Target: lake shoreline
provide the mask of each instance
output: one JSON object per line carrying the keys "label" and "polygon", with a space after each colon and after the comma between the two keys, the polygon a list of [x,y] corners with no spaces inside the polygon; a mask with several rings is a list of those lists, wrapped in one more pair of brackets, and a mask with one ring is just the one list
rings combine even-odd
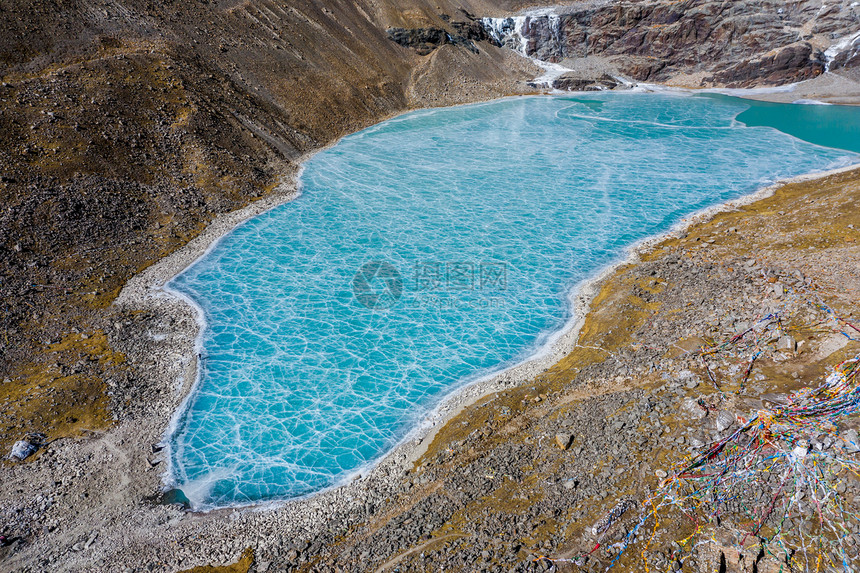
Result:
{"label": "lake shoreline", "polygon": [[[359,475],[365,476],[389,458],[400,459],[404,467],[421,457],[439,429],[464,409],[487,395],[532,379],[555,364],[575,348],[577,337],[600,283],[622,265],[633,263],[656,244],[681,233],[690,226],[711,218],[715,214],[768,197],[778,187],[788,183],[818,178],[854,169],[850,166],[822,173],[817,172],[784,180],[758,190],[751,194],[689,215],[665,233],[643,239],[625,249],[625,254],[573,288],[568,296],[571,307],[571,319],[559,330],[551,335],[547,343],[521,362],[447,392],[432,411],[391,449],[379,459],[353,471],[350,476],[327,488],[302,497],[270,502],[252,502],[227,507],[251,507],[273,503],[288,503],[296,499],[308,499],[352,482]],[[145,306],[150,298],[174,297],[194,309],[196,328],[192,354],[184,358],[184,378],[180,386],[181,404],[173,413],[164,436],[170,436],[199,382],[199,367],[196,359],[201,349],[201,339],[205,326],[200,309],[186,297],[165,287],[166,283],[216,246],[221,239],[246,221],[299,196],[300,167],[290,179],[284,182],[267,198],[216,220],[196,239],[169,257],[163,259],[130,281],[117,299],[117,305],[127,305],[131,308]],[[160,442],[167,450],[163,481],[171,486],[170,447],[167,438]],[[198,505],[196,509],[213,509]]]}

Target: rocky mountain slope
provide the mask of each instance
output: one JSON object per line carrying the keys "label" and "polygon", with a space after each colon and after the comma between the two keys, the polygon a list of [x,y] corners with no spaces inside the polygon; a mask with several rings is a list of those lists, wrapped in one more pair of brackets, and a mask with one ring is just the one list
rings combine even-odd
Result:
{"label": "rocky mountain slope", "polygon": [[[8,402],[0,422],[0,446],[4,450],[25,431],[40,432],[54,436],[106,427],[120,403],[133,398],[136,375],[107,343],[92,344],[128,321],[109,306],[132,275],[190,241],[218,214],[232,211],[271,193],[278,183],[290,177],[300,157],[340,136],[414,106],[460,103],[530,90],[523,81],[532,75],[530,64],[486,42],[478,50],[448,45],[425,57],[388,39],[387,29],[394,26],[453,28],[451,22],[468,21],[459,4],[416,2],[132,2],[87,0],[66,2],[4,2],[0,9],[0,180],[0,278],[2,343],[0,350],[0,398]],[[110,408],[108,392],[117,397]]]}

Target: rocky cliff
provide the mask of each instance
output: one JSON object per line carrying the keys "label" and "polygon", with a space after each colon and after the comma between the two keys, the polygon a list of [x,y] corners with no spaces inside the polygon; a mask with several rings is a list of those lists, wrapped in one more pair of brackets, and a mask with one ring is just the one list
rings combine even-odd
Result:
{"label": "rocky cliff", "polygon": [[857,33],[860,28],[860,11],[857,4],[848,0],[826,3],[819,0],[769,0],[753,1],[691,0],[639,0],[617,1],[598,0],[512,18],[485,19],[485,24],[493,40],[537,59],[552,62],[596,56],[605,58],[622,73],[638,81],[660,82],[675,81],[695,86],[714,85],[745,87],[756,85],[777,85],[809,79],[822,74],[825,70],[858,65]]}

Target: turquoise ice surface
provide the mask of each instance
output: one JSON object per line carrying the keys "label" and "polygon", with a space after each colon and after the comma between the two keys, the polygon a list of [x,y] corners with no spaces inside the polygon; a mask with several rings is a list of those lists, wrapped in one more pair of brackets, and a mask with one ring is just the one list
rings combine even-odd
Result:
{"label": "turquoise ice surface", "polygon": [[[860,111],[857,106],[812,104],[790,105],[761,101],[744,100],[744,104],[749,107],[735,118],[740,122],[749,127],[764,126],[773,127],[783,132],[808,142],[852,151],[860,153]],[[710,94],[706,97],[733,100],[729,96]]]}
{"label": "turquoise ice surface", "polygon": [[415,428],[442,399],[456,388],[529,357],[571,318],[569,295],[576,285],[621,257],[631,243],[664,231],[692,212],[747,194],[776,179],[855,162],[857,154],[810,144],[768,127],[746,127],[734,118],[749,107],[743,100],[672,95],[609,93],[590,96],[512,98],[481,104],[409,113],[344,138],[305,163],[300,197],[241,224],[168,285],[196,302],[205,317],[200,378],[169,434],[171,479],[199,509],[306,495],[336,484],[377,460]]}

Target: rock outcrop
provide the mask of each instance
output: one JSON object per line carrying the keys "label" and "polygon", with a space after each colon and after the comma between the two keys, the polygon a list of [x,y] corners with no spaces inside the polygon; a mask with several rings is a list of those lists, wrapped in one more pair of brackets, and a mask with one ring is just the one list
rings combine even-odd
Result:
{"label": "rock outcrop", "polygon": [[398,28],[391,28],[387,31],[389,39],[405,47],[414,48],[419,55],[426,55],[442,45],[449,44],[463,47],[474,53],[479,53],[478,49],[472,41],[463,36],[449,33],[445,30],[440,28],[416,28],[412,29]]}
{"label": "rock outcrop", "polygon": [[608,74],[604,74],[598,77],[585,77],[581,74],[567,73],[560,76],[553,81],[553,88],[558,89],[572,91],[595,91],[610,90],[616,88],[619,84],[618,80]]}
{"label": "rock outcrop", "polygon": [[819,75],[825,71],[826,62],[822,51],[816,50],[807,42],[801,42],[786,47],[757,59],[745,60],[715,73],[710,79],[719,83],[731,86],[747,85],[753,81],[771,84],[780,84],[805,80]]}
{"label": "rock outcrop", "polygon": [[828,69],[833,71],[845,68],[856,68],[860,67],[860,31],[853,36],[847,37],[841,42],[828,49],[826,53],[826,58],[828,62]]}

